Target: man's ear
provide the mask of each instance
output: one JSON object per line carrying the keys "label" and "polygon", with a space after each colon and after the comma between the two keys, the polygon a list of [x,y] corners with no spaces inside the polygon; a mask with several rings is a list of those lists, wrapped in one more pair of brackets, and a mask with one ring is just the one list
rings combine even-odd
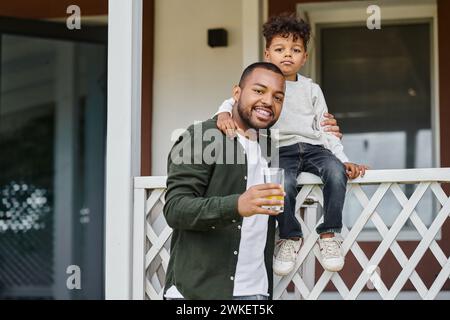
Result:
{"label": "man's ear", "polygon": [[233,88],[232,95],[234,99],[236,102],[239,101],[241,93],[241,88],[237,85],[236,84]]}

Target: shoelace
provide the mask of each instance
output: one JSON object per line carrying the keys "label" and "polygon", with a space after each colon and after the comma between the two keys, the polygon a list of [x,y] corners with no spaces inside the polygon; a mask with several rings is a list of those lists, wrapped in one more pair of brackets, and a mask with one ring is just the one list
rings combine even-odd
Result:
{"label": "shoelace", "polygon": [[322,248],[324,256],[329,257],[339,257],[340,255],[341,241],[337,239],[323,239],[322,242],[323,246]]}
{"label": "shoelace", "polygon": [[280,249],[279,258],[283,261],[289,261],[293,259],[291,258],[295,258],[295,242],[292,240],[284,240],[278,245],[280,245]]}

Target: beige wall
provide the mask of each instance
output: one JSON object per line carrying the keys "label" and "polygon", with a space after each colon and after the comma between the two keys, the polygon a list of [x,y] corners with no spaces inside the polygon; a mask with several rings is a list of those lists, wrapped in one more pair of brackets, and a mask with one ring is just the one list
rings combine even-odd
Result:
{"label": "beige wall", "polygon": [[[179,0],[155,0],[155,25],[154,86],[152,132],[152,175],[166,175],[167,155],[173,143],[170,139],[173,131],[178,128],[185,128],[195,121],[205,120],[213,115],[223,100],[230,97],[233,84],[238,82],[242,69],[242,0],[197,0],[193,1]],[[207,44],[207,32],[208,28],[225,28],[228,32],[228,47],[210,48]]]}

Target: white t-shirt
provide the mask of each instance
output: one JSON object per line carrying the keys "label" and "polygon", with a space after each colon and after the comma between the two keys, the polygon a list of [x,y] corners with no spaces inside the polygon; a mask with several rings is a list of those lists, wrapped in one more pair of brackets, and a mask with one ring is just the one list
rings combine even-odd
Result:
{"label": "white t-shirt", "polygon": [[[268,281],[264,258],[264,253],[267,236],[268,220],[268,215],[257,214],[250,217],[244,217],[241,229],[241,237],[238,254],[238,259],[234,281],[234,285],[233,296],[264,295],[268,296]],[[257,141],[250,140],[238,134],[238,140],[244,149],[247,156],[247,189],[254,185],[265,183],[264,182],[262,169],[268,166],[266,161],[262,156],[260,147]],[[184,298],[174,285],[167,290],[165,298]]]}
{"label": "white t-shirt", "polygon": [[[238,258],[235,277],[233,296],[262,295],[268,295],[268,281],[266,269],[264,261],[264,251],[267,237],[268,219],[268,215],[257,214],[243,218],[241,233],[241,239],[239,247]],[[253,141],[245,138],[238,134],[238,138],[246,153],[248,165],[247,168],[247,189],[254,185],[265,183],[264,181],[262,169],[267,167],[267,161],[262,157],[260,147],[257,141]]]}

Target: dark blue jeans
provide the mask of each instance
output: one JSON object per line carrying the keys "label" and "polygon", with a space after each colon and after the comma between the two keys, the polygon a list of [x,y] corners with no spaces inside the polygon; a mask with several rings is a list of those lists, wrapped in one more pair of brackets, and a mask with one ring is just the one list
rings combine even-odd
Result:
{"label": "dark blue jeans", "polygon": [[342,162],[333,155],[331,151],[319,145],[313,145],[306,143],[300,143],[280,148],[279,157],[280,167],[285,169],[285,195],[284,212],[277,216],[279,227],[280,238],[285,239],[303,237],[300,223],[295,216],[295,209],[296,197],[298,193],[297,184],[297,177],[302,172],[308,172],[319,176],[323,182],[324,210],[324,222],[315,229],[318,234],[331,232],[340,233],[342,228],[342,212],[345,198],[347,179],[345,168]]}

